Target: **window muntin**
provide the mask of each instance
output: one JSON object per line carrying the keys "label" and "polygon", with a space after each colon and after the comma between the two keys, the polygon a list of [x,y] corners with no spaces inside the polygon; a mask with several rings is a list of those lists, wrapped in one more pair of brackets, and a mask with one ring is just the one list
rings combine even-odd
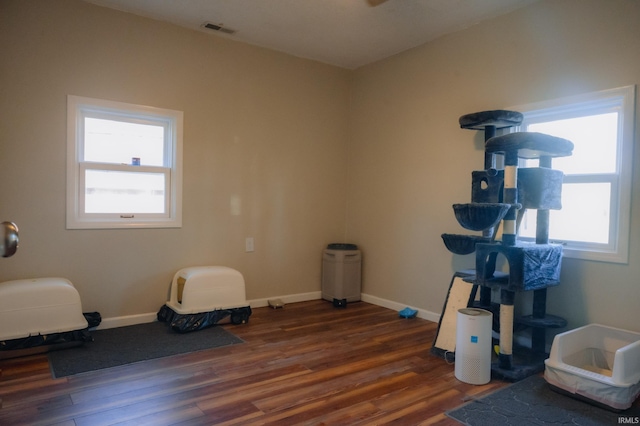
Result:
{"label": "window muntin", "polygon": [[170,227],[181,227],[181,158],[182,112],[80,97],[68,96],[68,164],[67,227],[71,229],[88,228]]}
{"label": "window muntin", "polygon": [[[523,112],[525,118],[519,130],[540,132],[569,139],[574,143],[573,156],[552,159],[552,167],[565,173],[562,196],[562,210],[550,210],[549,237],[552,241],[564,243],[564,254],[569,257],[624,263],[628,262],[631,180],[635,87],[629,86],[550,102],[518,107],[513,109]],[[536,210],[528,210],[525,214],[519,232],[522,239],[535,239]],[[537,160],[522,160],[521,167],[537,167]]]}

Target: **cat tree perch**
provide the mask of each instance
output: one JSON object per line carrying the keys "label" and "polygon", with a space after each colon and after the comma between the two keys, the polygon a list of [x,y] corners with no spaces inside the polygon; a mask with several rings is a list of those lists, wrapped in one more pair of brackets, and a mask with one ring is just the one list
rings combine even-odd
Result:
{"label": "cat tree perch", "polygon": [[[562,255],[562,245],[550,244],[548,238],[550,209],[561,209],[562,172],[551,168],[552,158],[571,155],[574,145],[568,140],[540,133],[518,132],[495,136],[495,129],[519,125],[523,116],[518,112],[497,110],[470,114],[460,118],[461,128],[485,130],[485,170],[472,172],[472,203],[454,205],[454,211],[459,224],[466,229],[483,232],[482,237],[447,234],[441,235],[446,247],[452,252],[458,254],[476,253],[475,272],[464,279],[481,291],[478,307],[494,311],[499,320],[500,349],[497,362],[492,365],[492,376],[509,380],[519,380],[544,369],[546,328],[566,327],[566,321],[562,318],[546,314],[546,289],[559,284]],[[536,243],[519,241],[516,234],[525,209],[537,209]],[[514,323],[532,328],[531,348],[524,353],[514,354],[513,345]],[[534,291],[532,315],[514,319],[514,306],[515,294],[521,291]],[[518,169],[518,158],[539,159],[539,167]],[[509,271],[505,273],[496,270],[496,260],[498,256],[505,257]],[[499,311],[491,301],[492,288],[500,291]],[[504,156],[504,170],[495,170],[495,158],[497,154]],[[499,227],[502,231],[500,240],[496,235]],[[470,299],[469,303],[478,303]]]}

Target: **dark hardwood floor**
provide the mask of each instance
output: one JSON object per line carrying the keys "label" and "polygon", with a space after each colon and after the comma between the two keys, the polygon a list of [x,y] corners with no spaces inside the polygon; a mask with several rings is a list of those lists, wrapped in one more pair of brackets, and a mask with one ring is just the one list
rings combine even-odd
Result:
{"label": "dark hardwood floor", "polygon": [[286,305],[283,309],[255,308],[248,324],[236,326],[222,325],[246,342],[242,344],[150,361],[58,379],[52,379],[46,354],[0,361],[0,398],[4,401],[0,413],[0,425],[263,425],[267,424],[344,425],[458,425],[443,413],[475,397],[508,385],[496,379],[483,386],[466,385],[455,378],[453,365],[429,354],[438,324],[420,319],[400,319],[397,312],[363,302],[352,303],[345,308],[334,308],[331,303],[319,300]]}

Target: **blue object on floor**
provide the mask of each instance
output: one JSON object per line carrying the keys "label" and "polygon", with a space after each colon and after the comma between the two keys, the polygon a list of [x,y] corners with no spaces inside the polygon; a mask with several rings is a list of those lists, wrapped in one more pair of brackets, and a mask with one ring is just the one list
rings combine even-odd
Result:
{"label": "blue object on floor", "polygon": [[402,318],[414,318],[417,314],[418,311],[410,308],[408,307],[407,307],[400,311],[399,312],[399,316]]}

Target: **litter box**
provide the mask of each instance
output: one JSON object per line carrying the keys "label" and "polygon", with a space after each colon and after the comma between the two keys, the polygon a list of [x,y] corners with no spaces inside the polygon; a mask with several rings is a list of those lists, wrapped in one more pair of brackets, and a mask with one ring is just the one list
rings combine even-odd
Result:
{"label": "litter box", "polygon": [[554,388],[575,397],[615,410],[628,409],[640,394],[640,333],[610,327],[597,324],[591,324],[555,336],[549,357],[545,362],[544,379]]}
{"label": "litter box", "polygon": [[251,309],[245,298],[245,283],[242,274],[238,271],[228,267],[221,266],[185,267],[174,275],[171,285],[169,300],[160,309],[157,320],[169,323],[173,330],[179,332],[187,332],[202,329],[213,325],[227,318],[234,324],[246,323],[251,315]]}
{"label": "litter box", "polygon": [[82,312],[80,296],[71,282],[63,278],[39,278],[9,281],[0,283],[0,351],[32,348],[37,346],[90,340],[87,321]]}

